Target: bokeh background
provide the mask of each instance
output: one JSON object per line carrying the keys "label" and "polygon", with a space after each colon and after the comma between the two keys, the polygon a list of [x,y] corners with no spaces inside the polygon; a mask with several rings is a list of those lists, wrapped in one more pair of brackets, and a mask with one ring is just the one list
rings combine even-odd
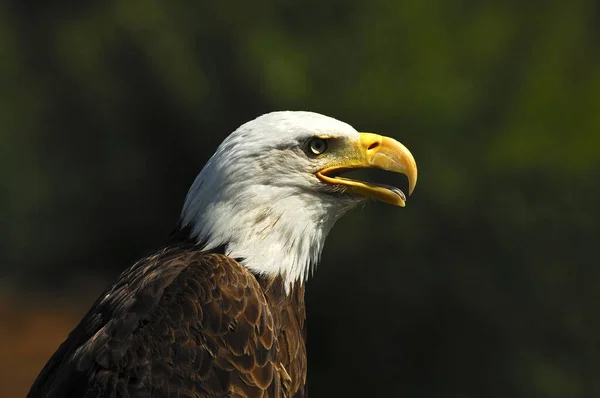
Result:
{"label": "bokeh background", "polygon": [[600,227],[600,3],[594,0],[540,1],[409,0],[405,1],[218,1],[114,0],[75,2],[6,0],[0,4],[0,299],[0,397],[23,397],[47,359],[100,293],[121,271],[162,244],[175,225],[188,186],[223,138],[242,123],[270,110],[291,109],[313,110],[347,121],[358,129],[393,136],[409,147],[419,163],[419,183],[405,210],[374,203],[345,217],[331,233],[319,270],[308,285],[309,389],[312,397],[600,397]]}

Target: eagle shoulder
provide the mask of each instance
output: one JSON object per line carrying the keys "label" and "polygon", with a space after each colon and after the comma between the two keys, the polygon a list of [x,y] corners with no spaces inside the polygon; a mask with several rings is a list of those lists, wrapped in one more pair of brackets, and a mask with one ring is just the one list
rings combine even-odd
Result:
{"label": "eagle shoulder", "polygon": [[163,250],[139,262],[121,275],[118,279],[98,300],[53,356],[37,378],[28,397],[97,396],[126,396],[169,395],[199,397],[234,396],[280,396],[285,370],[278,359],[279,351],[273,315],[262,289],[254,276],[235,260],[220,254],[205,253],[192,249],[171,248]]}

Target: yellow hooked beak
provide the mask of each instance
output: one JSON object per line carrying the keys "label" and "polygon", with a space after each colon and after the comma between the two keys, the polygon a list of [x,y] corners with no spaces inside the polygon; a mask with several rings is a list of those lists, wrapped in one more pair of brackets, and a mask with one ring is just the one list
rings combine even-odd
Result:
{"label": "yellow hooked beak", "polygon": [[397,188],[381,184],[370,183],[339,177],[342,172],[360,168],[376,168],[407,175],[409,184],[409,195],[413,192],[417,179],[417,167],[413,156],[406,147],[394,139],[370,133],[360,133],[360,139],[343,148],[339,152],[326,167],[317,172],[316,176],[322,181],[329,184],[340,185],[346,188],[347,192],[379,200],[394,205],[404,207],[406,199],[404,193]]}

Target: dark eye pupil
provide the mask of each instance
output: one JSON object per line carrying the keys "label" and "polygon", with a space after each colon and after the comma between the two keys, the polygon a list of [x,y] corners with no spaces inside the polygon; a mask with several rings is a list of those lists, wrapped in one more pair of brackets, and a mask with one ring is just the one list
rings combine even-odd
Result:
{"label": "dark eye pupil", "polygon": [[327,146],[326,141],[322,139],[319,138],[315,138],[310,141],[309,147],[311,152],[316,155],[322,154],[326,150]]}

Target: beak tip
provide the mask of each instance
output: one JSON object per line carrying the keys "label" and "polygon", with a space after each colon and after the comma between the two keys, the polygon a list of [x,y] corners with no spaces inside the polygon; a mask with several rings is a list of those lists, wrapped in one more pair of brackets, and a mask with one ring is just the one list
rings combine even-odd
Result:
{"label": "beak tip", "polygon": [[416,184],[417,183],[412,183],[411,185],[410,183],[408,195],[411,196],[413,194]]}
{"label": "beak tip", "polygon": [[409,175],[409,186],[408,195],[411,196],[416,186],[417,180],[417,176],[416,167],[412,175]]}

